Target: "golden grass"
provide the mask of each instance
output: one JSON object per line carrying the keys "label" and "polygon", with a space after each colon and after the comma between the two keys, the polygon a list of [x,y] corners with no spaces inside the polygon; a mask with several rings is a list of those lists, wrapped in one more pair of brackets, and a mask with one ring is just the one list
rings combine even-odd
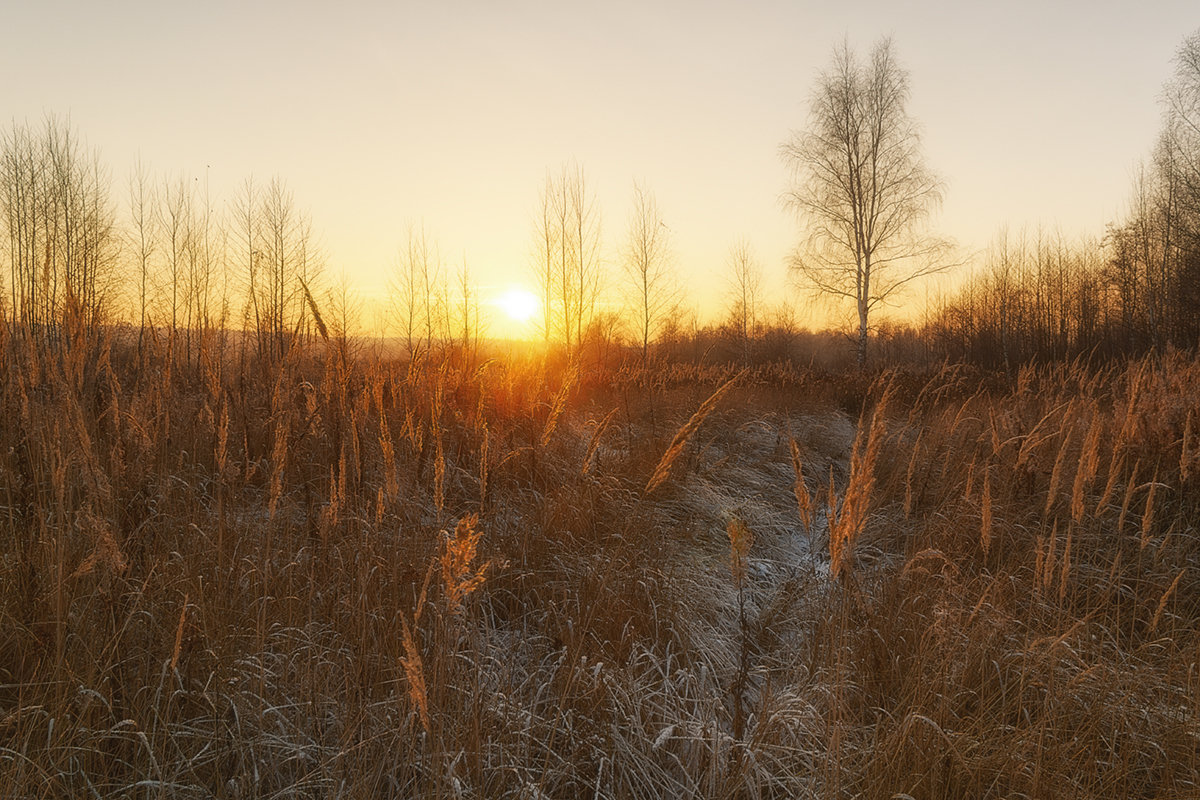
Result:
{"label": "golden grass", "polygon": [[690,440],[710,413],[714,410],[721,400],[747,373],[743,370],[720,385],[697,409],[682,427],[678,430],[657,464],[643,491],[648,496],[669,479],[673,466]]}
{"label": "golden grass", "polygon": [[413,706],[417,711],[422,726],[427,734],[431,733],[431,726],[428,701],[428,693],[425,682],[423,661],[413,638],[412,632],[405,618],[401,616],[401,638],[405,654],[400,660],[408,685],[408,696]]}
{"label": "golden grass", "polygon": [[813,501],[806,484],[803,473],[803,466],[799,446],[793,437],[789,436],[789,445],[791,457],[791,464],[794,477],[793,492],[796,499],[799,516],[805,531],[811,534],[813,519]]}
{"label": "golden grass", "polygon": [[1181,483],[1189,482],[1196,458],[1196,452],[1191,443],[1193,436],[1193,410],[1188,410],[1183,436],[1181,440],[1180,469]]}
{"label": "golden grass", "polygon": [[727,524],[727,531],[730,547],[730,572],[734,586],[738,591],[742,590],[746,583],[748,555],[754,540],[753,535],[742,519],[733,516]]}
{"label": "golden grass", "polygon": [[[1200,363],[1180,353],[1093,370],[1080,366],[1023,368],[1015,382],[954,367],[877,384],[780,365],[744,372],[733,366],[661,366],[654,409],[630,399],[645,375],[581,367],[576,378],[536,360],[472,367],[446,352],[403,364],[365,358],[337,365],[323,346],[270,362],[233,350],[171,361],[170,337],[151,338],[140,360],[125,344],[82,339],[48,351],[0,324],[3,405],[0,432],[0,797],[640,797],[1085,798],[1194,796],[1200,783],[1200,689],[1193,663],[1200,643],[1200,506],[1194,483]],[[683,421],[661,457],[648,432],[663,415]],[[849,423],[840,408],[864,408],[853,445],[821,432]],[[805,553],[796,522],[811,534],[829,521],[829,553]],[[706,486],[742,505],[711,503]],[[712,413],[737,385],[739,403]],[[702,455],[681,470],[689,446]]]}
{"label": "golden grass", "polygon": [[865,523],[874,499],[875,469],[885,435],[887,406],[891,396],[891,383],[884,391],[872,413],[870,424],[860,428],[851,457],[849,482],[841,501],[836,500],[832,480],[827,501],[831,509],[836,505],[836,514],[830,517],[830,530],[829,543],[831,572],[835,578],[848,576],[852,566],[854,546]]}
{"label": "golden grass", "polygon": [[980,544],[985,557],[989,554],[991,546],[993,525],[992,508],[991,473],[988,469],[985,474],[981,500]]}
{"label": "golden grass", "polygon": [[583,462],[581,473],[586,476],[592,469],[599,447],[604,436],[616,415],[619,409],[614,407],[596,426],[588,443]]}
{"label": "golden grass", "polygon": [[442,587],[447,609],[452,615],[461,613],[465,599],[483,584],[491,561],[475,566],[478,543],[483,531],[476,530],[478,523],[478,514],[471,514],[459,520],[453,533],[444,533],[443,551],[441,557]]}

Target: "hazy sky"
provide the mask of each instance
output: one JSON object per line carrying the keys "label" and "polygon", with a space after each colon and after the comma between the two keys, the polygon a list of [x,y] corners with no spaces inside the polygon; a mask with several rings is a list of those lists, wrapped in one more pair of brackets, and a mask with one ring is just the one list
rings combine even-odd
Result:
{"label": "hazy sky", "polygon": [[1045,225],[1096,236],[1124,207],[1133,167],[1151,148],[1160,123],[1159,94],[1180,41],[1200,25],[1200,6],[1189,2],[606,2],[192,2],[40,2],[12,2],[4,12],[5,44],[0,50],[0,109],[13,120],[38,122],[47,112],[65,115],[112,170],[115,198],[124,204],[129,167],[138,155],[159,174],[209,179],[213,197],[227,199],[246,177],[282,176],[311,216],[333,271],[344,269],[368,295],[381,291],[409,222],[423,223],[453,266],[466,259],[481,284],[496,291],[527,279],[537,193],[547,171],[573,159],[583,166],[600,204],[607,258],[614,269],[636,178],[653,191],[674,239],[678,265],[697,300],[711,305],[719,296],[728,246],[742,234],[756,247],[773,298],[782,296],[785,258],[796,228],[778,201],[788,182],[777,148],[791,130],[804,126],[813,79],[843,37],[862,52],[888,34],[911,75],[911,111],[923,126],[926,160],[948,183],[938,228],[969,248],[983,247],[999,226]]}

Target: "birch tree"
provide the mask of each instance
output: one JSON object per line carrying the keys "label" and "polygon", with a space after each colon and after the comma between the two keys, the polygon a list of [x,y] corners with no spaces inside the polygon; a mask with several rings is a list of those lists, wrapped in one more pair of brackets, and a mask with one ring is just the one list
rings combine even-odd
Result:
{"label": "birch tree", "polygon": [[941,204],[942,182],[924,165],[917,126],[908,113],[909,75],[897,62],[891,41],[885,38],[875,45],[866,64],[844,43],[835,50],[831,66],[819,75],[812,96],[808,128],[793,133],[780,152],[792,173],[793,185],[784,197],[787,205],[796,212],[805,234],[791,261],[792,273],[817,294],[853,303],[857,316],[857,358],[860,366],[865,364],[872,311],[891,300],[911,281],[946,269],[947,242],[925,231],[931,212]]}
{"label": "birch tree", "polygon": [[669,230],[659,212],[654,195],[635,183],[634,188],[634,201],[622,263],[626,279],[627,301],[637,340],[640,345],[643,367],[648,362],[650,342],[657,337],[668,315],[678,300],[678,289],[672,270]]}

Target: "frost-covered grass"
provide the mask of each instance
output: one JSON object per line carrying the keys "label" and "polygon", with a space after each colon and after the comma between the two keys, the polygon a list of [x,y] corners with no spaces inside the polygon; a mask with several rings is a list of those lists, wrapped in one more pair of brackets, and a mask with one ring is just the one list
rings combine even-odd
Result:
{"label": "frost-covered grass", "polygon": [[[1197,559],[1200,366],[1188,358],[1024,372],[1013,381],[951,369],[929,376],[830,377],[779,364],[742,374],[735,368],[662,367],[654,371],[555,368],[543,362],[471,363],[454,354],[412,365],[313,351],[271,364],[215,355],[167,370],[162,353],[133,354],[103,341],[76,341],[57,354],[35,352],[11,333],[0,343],[5,411],[0,426],[0,797],[105,797],[1189,797],[1200,793],[1200,564]],[[743,561],[730,558],[731,531],[753,537]]]}

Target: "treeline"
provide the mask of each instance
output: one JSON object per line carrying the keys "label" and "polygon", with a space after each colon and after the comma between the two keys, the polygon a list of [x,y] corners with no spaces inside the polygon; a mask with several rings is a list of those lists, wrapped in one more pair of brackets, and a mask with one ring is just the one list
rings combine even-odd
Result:
{"label": "treeline", "polygon": [[[333,276],[309,218],[282,179],[244,181],[231,199],[213,198],[206,177],[156,174],[139,161],[125,179],[113,179],[99,157],[66,121],[51,116],[39,124],[19,123],[0,133],[0,257],[3,319],[44,347],[54,347],[65,338],[112,336],[136,345],[138,356],[198,365],[217,354],[238,353],[273,362],[323,336],[346,348],[372,340],[390,356],[420,358],[435,350],[451,350],[475,357],[488,337],[488,310],[466,260],[450,264],[435,236],[421,224],[400,231],[387,289],[368,321],[345,276]],[[778,360],[796,355],[788,346],[799,330],[789,303],[766,304],[762,287],[762,265],[748,239],[736,239],[725,260],[724,306],[710,322],[702,322],[683,292],[669,228],[650,189],[634,182],[627,224],[617,235],[602,239],[600,209],[582,167],[570,165],[548,173],[536,200],[529,274],[541,305],[530,334],[545,346],[573,360],[605,365],[636,357],[643,363],[667,356],[697,362]]]}
{"label": "treeline", "polygon": [[[0,135],[0,255],[8,268],[0,275],[3,317],[43,345],[52,346],[64,337],[125,330],[142,358],[148,345],[176,360],[198,365],[236,339],[239,352],[273,362],[320,336],[348,349],[355,333],[399,345],[390,352],[413,357],[441,347],[476,356],[487,336],[487,313],[467,263],[447,264],[434,237],[422,227],[410,227],[398,248],[388,295],[368,325],[345,278],[331,280],[310,221],[282,180],[245,181],[232,199],[217,203],[197,177],[157,177],[139,163],[125,182],[112,180],[100,160],[65,122],[51,117],[40,125],[18,124]],[[1128,355],[1167,348],[1193,348],[1200,339],[1200,35],[1199,31],[1184,41],[1163,94],[1163,126],[1154,150],[1135,176],[1128,212],[1096,238],[1075,240],[1047,230],[1000,231],[957,291],[928,303],[923,319],[905,324],[871,321],[872,362],[963,360],[1001,369],[1028,362]],[[602,239],[600,210],[582,168],[572,165],[547,174],[535,206],[529,274],[541,301],[536,337],[573,360],[610,365],[624,360],[763,363],[788,360],[839,368],[854,360],[851,338],[806,329],[789,301],[767,305],[762,287],[762,267],[747,239],[736,239],[726,258],[724,306],[706,322],[687,305],[667,223],[649,190],[635,183],[627,226],[617,237]]]}
{"label": "treeline", "polygon": [[74,130],[59,120],[50,117],[40,126],[16,125],[0,139],[0,215],[5,227],[2,249],[8,268],[4,311],[18,329],[42,345],[52,347],[66,336],[74,338],[135,326],[139,354],[150,340],[163,344],[171,358],[197,363],[236,329],[248,335],[249,349],[266,358],[279,358],[296,342],[314,335],[311,288],[318,286],[323,266],[307,216],[299,210],[285,184],[276,178],[264,186],[247,179],[234,200],[219,210],[196,178],[154,178],[140,163],[131,174],[124,204],[113,192],[112,183],[97,154],[86,150]]}
{"label": "treeline", "polygon": [[1072,243],[1055,234],[1002,232],[985,253],[982,265],[957,295],[943,303],[926,323],[926,334],[947,357],[971,359],[987,365],[1066,359],[1088,354],[1121,355],[1169,347],[1194,348],[1200,339],[1200,30],[1186,39],[1177,54],[1175,74],[1163,89],[1163,127],[1150,157],[1137,171],[1126,216],[1111,224],[1101,239]]}

